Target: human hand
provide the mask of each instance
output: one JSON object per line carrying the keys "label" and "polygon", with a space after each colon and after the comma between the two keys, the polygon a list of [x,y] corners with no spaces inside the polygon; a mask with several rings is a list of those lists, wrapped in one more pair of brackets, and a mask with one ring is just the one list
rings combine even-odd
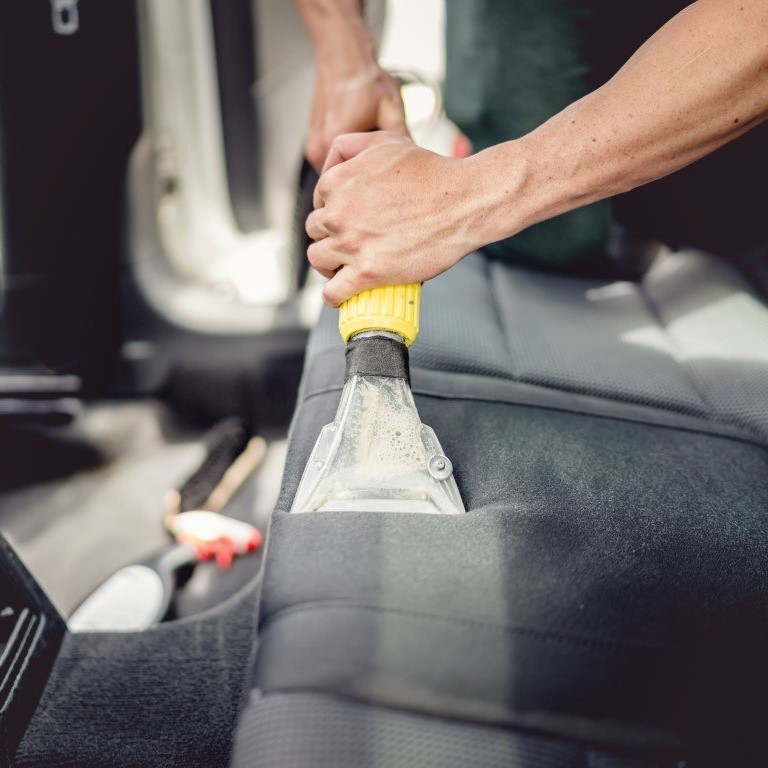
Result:
{"label": "human hand", "polygon": [[404,136],[408,135],[399,84],[393,77],[375,63],[369,62],[352,71],[338,72],[336,67],[319,68],[315,89],[305,153],[308,160],[317,170],[321,169],[334,138],[345,133],[368,131],[379,128]]}
{"label": "human hand", "polygon": [[307,234],[315,241],[308,250],[309,261],[316,270],[329,279],[322,294],[326,303],[334,307],[363,290],[383,285],[420,282],[440,274],[482,243],[483,202],[472,192],[479,188],[472,167],[467,161],[441,156],[417,147],[407,138],[391,132],[344,134],[333,142],[314,195],[315,208],[306,221]]}

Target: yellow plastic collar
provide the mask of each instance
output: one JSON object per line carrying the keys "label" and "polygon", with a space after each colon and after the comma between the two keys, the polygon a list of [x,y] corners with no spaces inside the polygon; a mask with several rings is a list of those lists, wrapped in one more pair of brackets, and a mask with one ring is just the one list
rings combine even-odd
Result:
{"label": "yellow plastic collar", "polygon": [[364,291],[341,305],[339,309],[339,329],[345,344],[353,335],[366,331],[382,330],[398,334],[404,339],[406,346],[410,346],[417,336],[419,329],[419,311],[421,284],[413,284],[389,286]]}

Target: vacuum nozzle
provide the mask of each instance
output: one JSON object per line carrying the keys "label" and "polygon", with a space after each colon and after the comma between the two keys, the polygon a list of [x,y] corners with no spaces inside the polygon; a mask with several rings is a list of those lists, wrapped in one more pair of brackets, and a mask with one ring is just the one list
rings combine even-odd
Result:
{"label": "vacuum nozzle", "polygon": [[339,330],[347,345],[345,383],[334,421],[323,428],[303,473],[291,510],[296,513],[329,511],[463,514],[465,510],[453,473],[453,465],[446,456],[433,430],[421,422],[410,387],[408,348],[418,334],[420,283],[379,288],[363,292],[340,306]]}

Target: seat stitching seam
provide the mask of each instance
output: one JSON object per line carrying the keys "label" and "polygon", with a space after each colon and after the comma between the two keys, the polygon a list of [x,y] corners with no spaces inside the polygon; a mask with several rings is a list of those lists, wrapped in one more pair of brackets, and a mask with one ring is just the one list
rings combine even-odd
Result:
{"label": "seat stitching seam", "polygon": [[[730,440],[765,450],[768,448],[758,437],[750,434],[732,434],[716,431],[717,425],[735,430],[736,427],[721,422],[663,408],[654,408],[663,414],[669,412],[693,418],[700,418],[713,426],[709,429],[677,424],[667,424],[632,417],[627,415],[605,414],[581,411],[560,406],[521,402],[493,397],[465,394],[445,394],[415,387],[414,394],[420,396],[461,401],[508,405],[539,409],[589,418],[599,418],[640,425]],[[314,390],[306,396],[302,404],[316,397],[341,391],[342,385],[335,385],[326,388]],[[637,406],[653,408],[642,404],[632,403]],[[613,404],[619,401],[607,400]],[[550,390],[546,386],[541,389]],[[572,394],[583,394],[576,392]]]}
{"label": "seat stitching seam", "polygon": [[433,621],[471,626],[492,630],[498,633],[526,636],[540,640],[548,640],[583,647],[593,648],[615,652],[624,652],[634,650],[650,650],[670,652],[680,652],[680,648],[662,644],[633,644],[618,640],[609,640],[571,635],[560,632],[550,632],[529,628],[460,617],[453,617],[416,611],[389,606],[377,606],[340,599],[307,601],[280,609],[266,618],[261,625],[262,631],[276,621],[288,615],[337,609],[345,610],[389,613]]}

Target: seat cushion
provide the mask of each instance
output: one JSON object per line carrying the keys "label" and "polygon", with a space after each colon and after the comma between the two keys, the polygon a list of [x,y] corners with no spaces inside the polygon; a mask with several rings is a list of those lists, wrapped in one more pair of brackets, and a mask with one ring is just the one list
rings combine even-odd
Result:
{"label": "seat cushion", "polygon": [[665,259],[642,284],[604,284],[492,265],[476,255],[425,287],[422,334],[413,348],[413,385],[421,418],[435,429],[452,461],[468,513],[459,517],[365,513],[287,514],[304,465],[322,425],[333,419],[343,373],[343,349],[327,312],[310,343],[300,405],[296,414],[281,498],[272,522],[260,617],[260,646],[252,678],[257,697],[243,716],[240,740],[261,722],[268,697],[317,694],[455,724],[491,725],[507,733],[524,729],[617,751],[642,749],[666,758],[753,748],[761,731],[753,699],[768,682],[763,650],[768,639],[768,384],[768,311],[731,270],[700,254],[678,254]]}
{"label": "seat cushion", "polygon": [[[491,381],[532,385],[540,396],[571,391],[610,402],[637,404],[702,418],[714,424],[732,427],[768,445],[768,309],[734,269],[714,257],[694,250],[664,254],[642,282],[604,282],[514,268],[488,261],[477,253],[424,286],[420,335],[412,349],[411,362],[417,379],[420,372],[448,372],[454,375],[450,384],[445,381],[436,389],[449,395],[465,373],[484,376]],[[309,343],[303,394],[341,386],[344,349],[335,326],[335,313],[326,310]],[[429,387],[435,376],[422,377],[423,388]],[[524,391],[508,385],[507,393]]]}
{"label": "seat cushion", "polygon": [[[532,768],[653,768],[648,761],[634,757],[617,756],[566,742],[502,729],[448,721],[438,718],[408,714],[385,708],[357,704],[332,697],[310,693],[286,695],[280,693],[266,696],[254,694],[241,728],[243,736],[238,744],[235,759],[237,765],[288,768],[307,766],[314,768],[360,768],[364,766],[417,766],[421,768]],[[660,768],[677,768],[674,763],[668,762]]]}

